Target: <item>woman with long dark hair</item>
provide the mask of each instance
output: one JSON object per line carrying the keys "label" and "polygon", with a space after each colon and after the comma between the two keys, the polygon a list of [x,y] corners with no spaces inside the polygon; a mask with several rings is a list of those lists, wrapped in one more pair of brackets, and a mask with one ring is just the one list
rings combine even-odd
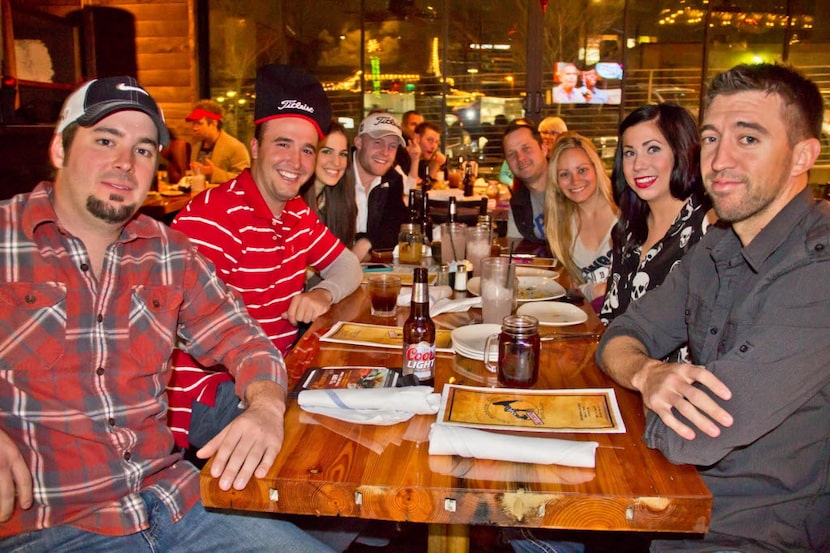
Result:
{"label": "woman with long dark hair", "polygon": [[356,230],[356,206],[354,186],[345,177],[349,164],[350,154],[349,143],[345,129],[338,121],[332,120],[325,138],[318,146],[314,176],[303,188],[301,192],[303,199],[335,236],[349,248],[353,248]]}
{"label": "woman with long dark hair", "polygon": [[686,109],[672,102],[642,106],[631,113],[621,122],[612,178],[614,200],[620,209],[620,217],[612,232],[613,244],[613,263],[600,318],[606,324],[626,310],[629,304],[660,284],[688,250],[701,239],[709,224],[710,203],[705,194],[700,172],[700,141],[696,123]]}

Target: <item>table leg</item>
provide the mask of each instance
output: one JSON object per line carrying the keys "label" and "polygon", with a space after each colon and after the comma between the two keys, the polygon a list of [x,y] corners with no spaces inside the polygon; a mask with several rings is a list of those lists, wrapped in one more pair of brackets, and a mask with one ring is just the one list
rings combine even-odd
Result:
{"label": "table leg", "polygon": [[428,553],[469,553],[469,526],[463,525],[428,524]]}

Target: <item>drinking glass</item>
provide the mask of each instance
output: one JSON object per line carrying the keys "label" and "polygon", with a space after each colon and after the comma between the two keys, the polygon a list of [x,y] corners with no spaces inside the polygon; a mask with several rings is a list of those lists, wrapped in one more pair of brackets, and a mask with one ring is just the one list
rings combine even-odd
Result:
{"label": "drinking glass", "polygon": [[467,227],[462,223],[445,223],[440,225],[441,231],[441,258],[443,263],[449,263],[464,260],[466,255],[466,236],[465,232]]}
{"label": "drinking glass", "polygon": [[515,268],[508,258],[498,257],[488,257],[481,260],[480,294],[482,302],[483,323],[501,324],[504,318],[512,313],[514,308],[516,287]]}
{"label": "drinking glass", "polygon": [[373,316],[386,317],[396,316],[397,299],[401,289],[401,280],[400,276],[389,274],[371,275],[368,280],[368,290],[370,295],[371,305],[371,313]]}
{"label": "drinking glass", "polygon": [[489,256],[491,251],[491,228],[480,226],[475,227],[470,227],[466,229],[466,257],[472,265],[472,269],[476,275],[480,275],[480,263],[482,259]]}
{"label": "drinking glass", "polygon": [[[540,350],[540,337],[538,332],[539,322],[535,317],[522,315],[507,315],[502,322],[502,330],[500,334],[489,336],[485,342],[484,353],[485,364],[488,370],[497,373],[499,384],[506,387],[515,388],[528,388],[533,386],[538,378]],[[489,353],[493,345],[498,345],[498,364],[492,363]]]}

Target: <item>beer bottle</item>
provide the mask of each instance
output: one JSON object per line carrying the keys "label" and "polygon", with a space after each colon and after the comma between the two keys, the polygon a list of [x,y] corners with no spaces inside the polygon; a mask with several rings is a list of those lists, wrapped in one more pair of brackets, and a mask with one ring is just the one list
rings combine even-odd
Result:
{"label": "beer bottle", "polygon": [[403,327],[403,353],[402,372],[404,376],[414,374],[422,385],[432,385],[434,381],[436,356],[435,343],[435,326],[429,315],[429,301],[427,271],[426,267],[418,267],[414,269],[412,295],[410,313]]}
{"label": "beer bottle", "polygon": [[433,222],[429,213],[428,194],[425,189],[422,193],[421,222],[421,231],[424,237],[425,243],[431,244],[433,237]]}
{"label": "beer bottle", "polygon": [[472,163],[468,162],[465,168],[465,172],[462,183],[463,183],[463,194],[465,197],[469,197],[473,196],[474,190],[474,180],[472,170]]}
{"label": "beer bottle", "polygon": [[456,223],[456,217],[457,207],[456,200],[455,196],[449,196],[449,208],[448,223]]}
{"label": "beer bottle", "polygon": [[409,191],[409,200],[408,204],[409,214],[409,222],[413,224],[420,224],[419,206],[417,200],[417,196],[416,191],[413,189]]}

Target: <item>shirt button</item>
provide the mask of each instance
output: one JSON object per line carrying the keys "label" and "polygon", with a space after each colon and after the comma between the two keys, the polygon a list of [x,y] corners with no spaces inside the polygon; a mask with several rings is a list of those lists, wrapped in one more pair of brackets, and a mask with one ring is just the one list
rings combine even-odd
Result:
{"label": "shirt button", "polygon": [[81,263],[80,268],[83,272],[87,272],[89,269],[89,265],[85,263]]}
{"label": "shirt button", "polygon": [[823,251],[825,247],[824,244],[818,243],[820,244],[816,244],[816,245],[814,248],[815,251],[819,252]]}
{"label": "shirt button", "polygon": [[105,373],[105,369],[103,367],[99,367],[96,371],[97,376],[101,376]]}
{"label": "shirt button", "polygon": [[131,454],[128,450],[128,452],[125,452],[123,458],[125,459],[123,460],[129,461],[131,458]]}
{"label": "shirt button", "polygon": [[97,322],[99,323],[103,322],[103,316],[102,314],[98,314],[96,318]]}
{"label": "shirt button", "polygon": [[114,418],[108,418],[108,421],[107,421],[110,426],[115,426],[116,423]]}
{"label": "shirt button", "polygon": [[709,331],[711,335],[715,335],[718,333],[718,329],[715,327],[711,327]]}
{"label": "shirt button", "polygon": [[747,345],[744,344],[739,347],[739,351],[742,353],[746,353],[748,350],[749,349]]}
{"label": "shirt button", "polygon": [[155,308],[159,308],[160,304],[159,300],[157,299],[153,299],[152,302],[153,307]]}
{"label": "shirt button", "polygon": [[27,304],[31,304],[35,303],[36,299],[34,295],[32,294],[27,294],[25,297],[25,301]]}

